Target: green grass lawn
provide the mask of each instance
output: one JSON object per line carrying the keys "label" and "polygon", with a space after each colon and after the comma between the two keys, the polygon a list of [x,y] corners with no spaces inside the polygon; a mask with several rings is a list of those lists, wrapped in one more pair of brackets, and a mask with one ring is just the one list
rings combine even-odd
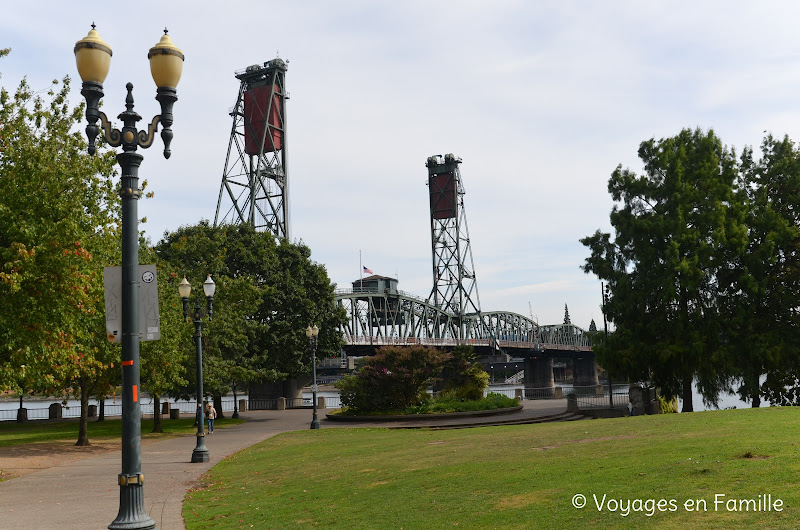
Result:
{"label": "green grass lawn", "polygon": [[[222,461],[205,476],[203,483],[189,494],[183,507],[188,529],[325,527],[334,528],[588,528],[592,527],[727,528],[795,528],[800,517],[800,440],[800,408],[768,408],[569,422],[442,431],[334,428],[293,432],[277,436]],[[767,511],[763,495],[770,495],[773,503],[780,499],[782,511]],[[732,499],[756,502],[734,506],[748,511],[730,511]],[[582,494],[587,502],[581,510],[572,504]]]}
{"label": "green grass lawn", "polygon": [[[79,424],[77,420],[70,419],[62,421],[28,422],[21,424],[14,422],[0,422],[0,447],[22,444],[58,441],[77,441]],[[142,439],[157,438],[162,438],[192,433],[196,431],[194,424],[194,417],[184,417],[176,420],[162,419],[162,427],[163,433],[152,433],[153,425],[152,419],[142,421]],[[88,422],[88,435],[90,443],[95,440],[121,439],[121,419],[116,418],[98,422],[93,419]],[[216,420],[215,427],[223,428],[244,421],[227,418],[220,418]]]}

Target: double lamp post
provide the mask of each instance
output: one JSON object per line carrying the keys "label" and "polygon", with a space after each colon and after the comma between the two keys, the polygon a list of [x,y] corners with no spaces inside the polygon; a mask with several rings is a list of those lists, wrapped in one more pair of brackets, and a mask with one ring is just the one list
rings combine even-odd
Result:
{"label": "double lamp post", "polygon": [[312,390],[313,412],[312,421],[310,427],[312,429],[320,429],[320,423],[318,418],[317,401],[317,396],[318,386],[316,380],[316,360],[317,340],[319,332],[319,328],[315,325],[313,327],[308,326],[305,331],[307,337],[312,358],[312,377],[313,377],[311,389]]}
{"label": "double lamp post", "polygon": [[118,478],[120,501],[117,518],[109,525],[108,529],[154,529],[156,523],[147,515],[144,504],[143,488],[144,476],[141,470],[141,412],[139,400],[140,373],[139,350],[140,343],[139,324],[138,200],[142,194],[138,184],[138,169],[144,157],[136,152],[138,147],[149,148],[153,143],[159,124],[163,126],[161,135],[164,146],[164,157],[169,159],[173,118],[172,109],[177,97],[176,87],[181,77],[184,55],[173,43],[166,30],[160,40],[148,53],[152,77],[157,87],[156,100],[160,103],[161,113],[153,118],[146,131],[138,131],[136,123],[143,118],[134,111],[133,84],[127,83],[126,110],[117,117],[124,123],[121,130],[113,128],[104,112],[98,110],[103,96],[103,83],[109,71],[112,50],[100,36],[93,23],[88,35],[75,44],[74,50],[78,72],[83,82],[81,93],[86,101],[88,151],[91,156],[96,152],[95,142],[101,127],[107,143],[112,147],[123,147],[116,157],[121,169],[121,184],[119,193],[122,201],[121,229],[122,233],[122,287],[121,292],[122,314],[122,468]]}
{"label": "double lamp post", "polygon": [[[196,296],[194,309],[191,316],[195,327],[196,367],[197,391],[196,426],[197,424],[196,445],[192,454],[191,463],[209,462],[209,453],[204,442],[203,398],[204,394],[203,387],[202,354],[202,336],[203,314],[201,310],[199,297]],[[209,274],[207,279],[203,284],[203,290],[207,301],[206,310],[209,321],[212,321],[213,307],[213,302],[216,286]],[[183,305],[184,322],[188,315],[189,298],[191,291],[191,286],[185,276],[177,288]]]}

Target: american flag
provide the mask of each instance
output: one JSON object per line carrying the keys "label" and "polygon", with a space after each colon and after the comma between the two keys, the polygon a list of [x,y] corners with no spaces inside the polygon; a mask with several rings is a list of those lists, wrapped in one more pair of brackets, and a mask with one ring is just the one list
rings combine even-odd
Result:
{"label": "american flag", "polygon": [[371,270],[365,266],[363,266],[363,272],[369,274],[374,274],[372,270]]}

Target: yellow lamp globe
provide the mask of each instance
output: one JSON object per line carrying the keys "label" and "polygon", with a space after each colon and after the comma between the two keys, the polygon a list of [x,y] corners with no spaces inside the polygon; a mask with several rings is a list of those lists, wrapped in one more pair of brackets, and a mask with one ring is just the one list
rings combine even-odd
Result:
{"label": "yellow lamp globe", "polygon": [[156,45],[149,50],[148,57],[150,64],[152,77],[157,87],[161,88],[163,87],[176,88],[181,76],[184,59],[184,54],[176,47],[165,29],[164,34]]}
{"label": "yellow lamp globe", "polygon": [[112,50],[95,29],[95,25],[92,23],[92,28],[86,37],[76,42],[74,49],[78,71],[83,82],[94,82],[102,84],[107,76],[110,66],[110,62],[112,54]]}
{"label": "yellow lamp globe", "polygon": [[178,286],[179,296],[183,299],[188,299],[190,295],[191,291],[191,286],[185,276]]}

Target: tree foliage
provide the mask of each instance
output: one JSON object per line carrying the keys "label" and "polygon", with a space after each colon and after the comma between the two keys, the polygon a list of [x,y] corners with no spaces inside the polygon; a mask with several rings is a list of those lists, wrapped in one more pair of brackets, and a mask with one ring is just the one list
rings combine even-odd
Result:
{"label": "tree foliage", "polygon": [[[762,141],[760,158],[756,161],[750,148],[743,153],[741,166],[740,193],[747,206],[748,241],[746,251],[731,258],[730,274],[736,287],[725,300],[724,308],[729,327],[727,335],[732,375],[740,382],[738,393],[758,407],[762,392],[775,404],[798,404],[798,390],[797,369],[800,364],[798,353],[797,301],[800,294],[800,210],[800,151],[787,136],[779,140],[769,135]],[[761,374],[768,374],[763,390],[760,384]]]}
{"label": "tree foliage", "polygon": [[270,234],[257,231],[246,225],[212,227],[205,221],[196,225],[183,227],[165,236],[155,249],[160,259],[168,262],[183,274],[197,289],[209,273],[217,283],[213,320],[204,327],[204,384],[210,393],[217,395],[227,392],[233,384],[275,380],[309,373],[312,367],[304,329],[314,323],[321,329],[318,339],[318,356],[338,355],[342,342],[338,328],[346,317],[343,310],[334,303],[334,288],[323,265],[312,262],[310,249],[301,243],[293,244],[283,240],[278,241]]}
{"label": "tree foliage", "polygon": [[446,362],[443,373],[444,385],[444,390],[455,398],[463,400],[478,400],[484,398],[484,391],[489,387],[489,376],[478,361],[473,346],[461,344],[456,346],[452,351],[450,359]]}
{"label": "tree foliage", "polygon": [[[105,338],[102,267],[116,260],[118,250],[115,240],[119,216],[119,202],[111,180],[115,161],[112,153],[104,152],[93,158],[86,153],[86,142],[76,126],[82,121],[83,106],[70,107],[67,98],[71,87],[68,77],[42,95],[36,95],[24,79],[13,95],[0,88],[0,298],[0,387],[13,386],[15,378],[25,364],[27,381],[35,391],[59,394],[74,391],[85,405],[88,401],[88,394],[112,384],[115,355]],[[86,407],[82,406],[81,427],[78,444],[86,443]]]}
{"label": "tree foliage", "polygon": [[713,131],[698,130],[682,130],[676,137],[644,141],[638,149],[645,171],[640,175],[620,166],[613,172],[608,185],[609,192],[616,203],[609,217],[616,236],[599,231],[580,241],[592,251],[583,268],[608,282],[610,295],[606,308],[608,317],[616,325],[616,332],[597,351],[601,363],[612,371],[636,380],[653,380],[668,395],[683,394],[685,410],[691,410],[692,381],[696,378],[705,397],[713,402],[725,382],[718,368],[726,363],[720,352],[720,339],[723,328],[720,312],[722,297],[731,291],[724,272],[729,266],[729,257],[744,252],[747,239],[744,210],[734,190],[738,169],[734,152],[724,147]]}
{"label": "tree foliage", "polygon": [[419,404],[427,398],[427,387],[441,375],[443,367],[451,358],[451,354],[437,349],[422,346],[404,347],[383,346],[374,356],[365,359],[355,375],[349,376],[335,383],[340,392],[342,405],[355,412],[378,412],[399,411]]}
{"label": "tree foliage", "polygon": [[[140,358],[141,366],[140,375],[142,388],[148,392],[153,401],[154,426],[152,432],[162,432],[161,423],[161,398],[175,393],[175,389],[185,387],[188,383],[187,375],[193,351],[192,345],[193,325],[183,321],[182,304],[178,295],[177,285],[183,277],[166,262],[157,262],[157,271],[160,336],[159,340],[142,342],[140,348]],[[152,249],[142,248],[139,253],[144,255],[141,261],[148,262],[155,261]]]}

